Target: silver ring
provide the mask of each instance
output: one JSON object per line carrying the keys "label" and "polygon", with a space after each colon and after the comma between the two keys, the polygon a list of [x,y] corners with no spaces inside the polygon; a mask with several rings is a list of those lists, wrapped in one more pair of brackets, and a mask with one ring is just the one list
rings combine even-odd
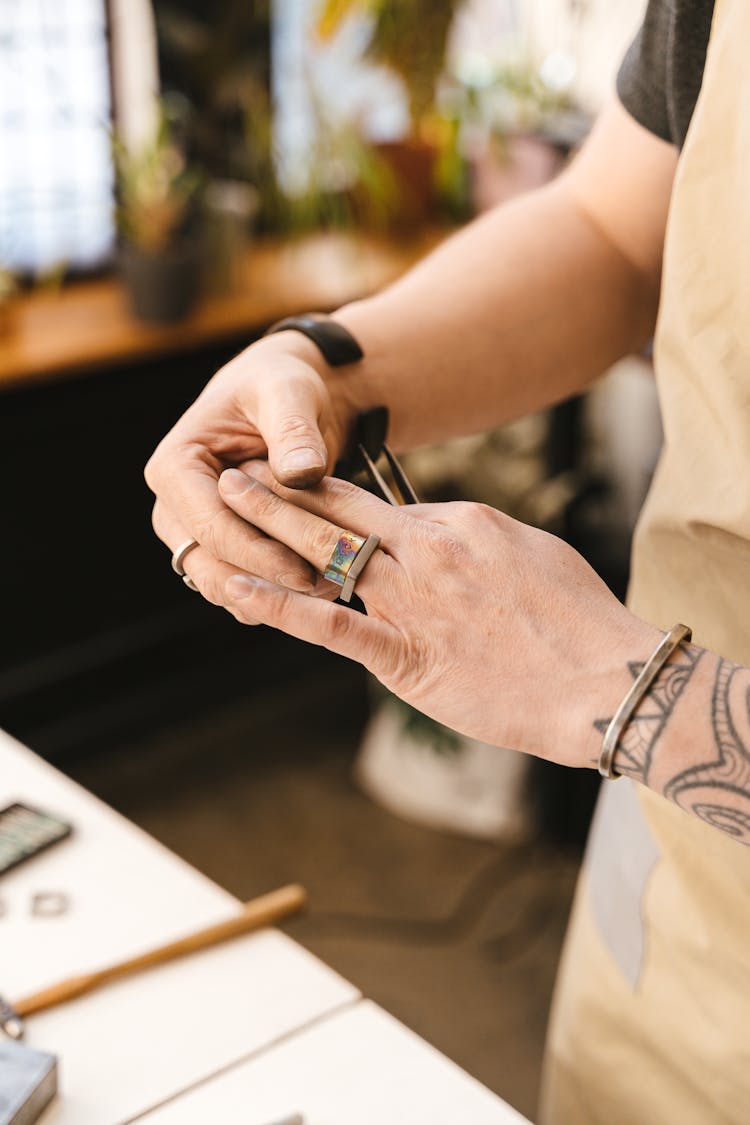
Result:
{"label": "silver ring", "polygon": [[358,552],[347,574],[341,591],[340,600],[349,603],[354,592],[355,583],[381,542],[379,536],[373,534],[368,536],[363,546]]}
{"label": "silver ring", "polygon": [[188,553],[193,549],[199,545],[198,540],[191,538],[181,544],[175,551],[172,556],[171,561],[172,568],[177,575],[183,578],[185,577],[184,560]]}
{"label": "silver ring", "polygon": [[194,592],[200,592],[197,586],[187,573],[182,576],[182,579],[187,588]]}

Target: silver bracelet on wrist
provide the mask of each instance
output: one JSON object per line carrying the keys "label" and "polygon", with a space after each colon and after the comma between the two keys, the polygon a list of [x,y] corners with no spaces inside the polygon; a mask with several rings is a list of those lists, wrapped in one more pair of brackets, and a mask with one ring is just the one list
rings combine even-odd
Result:
{"label": "silver bracelet on wrist", "polygon": [[643,699],[651,688],[659,673],[666,664],[679,644],[685,641],[690,642],[692,635],[691,628],[682,624],[676,624],[662,639],[655,651],[646,663],[617,710],[604,735],[598,766],[598,771],[603,778],[613,780],[622,776],[614,767],[614,759],[621,737]]}

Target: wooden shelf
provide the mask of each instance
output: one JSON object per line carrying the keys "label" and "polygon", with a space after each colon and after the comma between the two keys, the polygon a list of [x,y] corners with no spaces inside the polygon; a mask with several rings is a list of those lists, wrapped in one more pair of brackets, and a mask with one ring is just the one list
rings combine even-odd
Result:
{"label": "wooden shelf", "polygon": [[243,266],[244,282],[232,295],[205,298],[190,318],[173,326],[149,326],[135,320],[128,310],[127,297],[120,282],[113,278],[69,284],[56,293],[35,292],[19,297],[11,312],[11,327],[0,339],[0,389],[89,373],[114,365],[178,353],[245,334],[250,338],[278,318],[305,310],[327,310],[376,291],[396,278],[441,239],[434,231],[414,241],[400,243],[382,238],[325,234],[292,241],[262,240],[253,245]]}

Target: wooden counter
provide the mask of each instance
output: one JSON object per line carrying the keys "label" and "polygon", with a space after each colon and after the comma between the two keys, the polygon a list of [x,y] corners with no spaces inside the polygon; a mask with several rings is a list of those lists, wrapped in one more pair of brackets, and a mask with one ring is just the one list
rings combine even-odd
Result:
{"label": "wooden counter", "polygon": [[126,293],[118,280],[110,278],[69,284],[56,293],[34,292],[19,298],[11,312],[11,329],[0,337],[0,389],[96,371],[110,366],[175,354],[247,333],[249,339],[278,318],[305,310],[330,310],[345,302],[370,294],[396,278],[440,240],[440,235],[431,233],[411,242],[331,234],[290,241],[266,240],[256,243],[248,253],[244,273],[247,280],[235,294],[204,299],[190,318],[173,326],[149,326],[135,320],[129,312]]}

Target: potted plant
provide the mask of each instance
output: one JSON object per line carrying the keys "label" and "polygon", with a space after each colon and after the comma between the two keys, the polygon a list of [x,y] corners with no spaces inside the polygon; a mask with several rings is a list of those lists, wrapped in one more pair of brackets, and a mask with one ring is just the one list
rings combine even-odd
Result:
{"label": "potted plant", "polygon": [[446,83],[446,95],[462,122],[471,168],[471,188],[474,211],[482,212],[523,192],[540,186],[552,179],[563,165],[571,149],[582,140],[589,126],[588,118],[575,108],[570,88],[550,64],[549,58],[540,66],[529,59],[491,65],[487,60],[471,58],[462,63],[459,59]]}
{"label": "potted plant", "polygon": [[144,321],[164,323],[179,321],[191,310],[198,293],[200,246],[192,224],[195,202],[200,180],[196,172],[188,166],[183,150],[176,141],[166,108],[162,104],[155,115],[156,123],[151,137],[136,150],[129,149],[115,137],[114,148],[117,183],[117,216],[120,239],[120,266],[135,315]]}
{"label": "potted plant", "polygon": [[392,695],[386,694],[376,707],[365,731],[355,764],[354,772],[357,783],[370,798],[400,817],[427,827],[473,837],[517,843],[527,839],[534,831],[533,817],[527,795],[528,761],[514,750],[489,745],[464,736],[430,719]]}
{"label": "potted plant", "polygon": [[401,199],[399,219],[402,225],[447,212],[452,218],[463,217],[466,199],[464,170],[458,147],[458,123],[453,115],[440,112],[436,105],[437,88],[445,66],[446,49],[453,19],[463,0],[325,0],[318,25],[319,34],[325,38],[333,35],[346,17],[358,12],[372,19],[372,32],[367,53],[369,59],[386,66],[401,79],[408,100],[410,132],[401,139],[378,143],[377,150],[398,182]]}

